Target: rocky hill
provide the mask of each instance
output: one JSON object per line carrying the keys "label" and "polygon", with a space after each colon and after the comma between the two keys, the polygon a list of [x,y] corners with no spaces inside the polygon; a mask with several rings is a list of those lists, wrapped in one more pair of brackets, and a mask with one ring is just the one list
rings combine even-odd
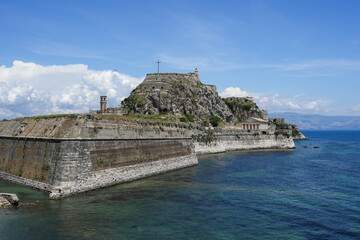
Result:
{"label": "rocky hill", "polygon": [[230,98],[225,98],[223,99],[231,111],[239,122],[242,122],[251,117],[259,118],[267,120],[268,118],[267,112],[268,111],[259,109],[259,108],[254,101],[252,97],[228,97]]}
{"label": "rocky hill", "polygon": [[214,85],[208,85],[201,83],[200,79],[197,72],[185,74],[175,73],[166,73],[148,74],[142,83],[131,92],[130,96],[121,103],[122,112],[126,114],[154,114],[165,113],[180,116],[188,116],[198,123],[208,123],[212,117],[217,117],[226,123],[235,123],[239,121],[243,121],[250,117],[257,117],[267,119],[267,115],[266,111],[260,110],[251,98],[234,98],[222,99],[219,95]]}

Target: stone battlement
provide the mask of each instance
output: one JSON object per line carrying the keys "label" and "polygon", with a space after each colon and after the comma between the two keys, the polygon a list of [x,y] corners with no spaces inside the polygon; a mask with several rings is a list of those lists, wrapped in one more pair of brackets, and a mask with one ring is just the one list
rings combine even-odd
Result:
{"label": "stone battlement", "polygon": [[147,76],[176,76],[191,75],[197,75],[193,72],[188,72],[190,73],[148,73]]}
{"label": "stone battlement", "polygon": [[153,73],[147,74],[142,84],[159,82],[166,83],[186,82],[191,83],[200,83],[199,75],[193,72],[189,72],[191,73]]}
{"label": "stone battlement", "polygon": [[252,97],[246,96],[248,97],[229,97],[225,98],[226,100],[233,101],[245,101],[243,100],[253,101],[253,97]]}

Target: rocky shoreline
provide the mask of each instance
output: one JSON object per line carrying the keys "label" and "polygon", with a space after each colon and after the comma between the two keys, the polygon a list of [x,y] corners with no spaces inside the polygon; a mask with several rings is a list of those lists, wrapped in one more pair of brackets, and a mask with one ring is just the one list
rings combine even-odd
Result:
{"label": "rocky shoreline", "polygon": [[14,207],[18,206],[20,201],[19,200],[16,194],[6,193],[0,193],[0,207],[5,207],[16,206]]}

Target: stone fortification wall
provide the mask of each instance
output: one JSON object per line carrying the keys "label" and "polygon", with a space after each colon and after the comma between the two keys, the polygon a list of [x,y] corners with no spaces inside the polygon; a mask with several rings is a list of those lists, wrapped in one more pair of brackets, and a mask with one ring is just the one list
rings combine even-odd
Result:
{"label": "stone fortification wall", "polygon": [[96,116],[81,114],[76,115],[33,117],[4,121],[0,121],[0,136],[22,137],[59,138],[93,138],[97,139],[108,138],[163,138],[191,137],[191,131],[187,129],[185,125],[181,123],[155,121],[129,118],[118,116]]}
{"label": "stone fortification wall", "polygon": [[59,141],[52,139],[42,139],[15,137],[0,137],[0,171],[9,174],[31,180],[44,183],[48,183],[48,178],[50,174],[50,169],[51,163],[59,152]]}
{"label": "stone fortification wall", "polygon": [[192,136],[194,141],[195,153],[200,154],[214,153],[237,150],[262,149],[289,149],[296,148],[291,134],[291,130],[285,130],[280,132],[271,124],[267,130],[247,129],[242,129],[238,127],[218,128],[209,129],[201,132],[197,132]]}
{"label": "stone fortification wall", "polygon": [[113,108],[108,108],[105,110],[91,110],[90,109],[89,114],[95,115],[98,114],[115,115],[123,116],[124,115],[124,111],[119,107],[115,107]]}
{"label": "stone fortification wall", "polygon": [[54,189],[51,195],[54,198],[66,196],[89,190],[112,185],[122,182],[129,181],[197,164],[197,157],[193,151],[191,139],[187,138],[181,139],[112,139],[92,140],[86,139],[82,140],[64,141],[61,142],[61,149],[56,165],[51,166],[54,171],[54,175],[50,183]]}
{"label": "stone fortification wall", "polygon": [[95,119],[91,121],[88,121],[82,125],[81,133],[81,137],[86,138],[143,138],[176,138],[191,137],[191,131],[187,129],[185,124],[180,123],[168,122],[154,122],[143,120],[129,120],[99,119]]}
{"label": "stone fortification wall", "polygon": [[0,178],[6,180],[19,184],[23,185],[37,189],[45,191],[50,192],[52,188],[50,184],[39,182],[38,181],[25,178],[17,176],[3,172],[0,171]]}
{"label": "stone fortification wall", "polygon": [[198,76],[193,72],[189,72],[191,73],[155,73],[147,74],[145,79],[144,80],[140,85],[144,83],[154,83],[158,82],[169,83],[173,83],[177,82],[181,83],[192,82],[200,83],[200,80]]}
{"label": "stone fortification wall", "polygon": [[50,198],[57,199],[56,198],[69,196],[75,194],[109,186],[121,183],[135,180],[183,168],[193,166],[198,164],[197,157],[193,154],[191,155],[166,159],[166,160],[143,163],[134,165],[97,171],[92,171],[84,173],[78,176],[78,178],[72,182],[58,186],[55,187],[50,195]]}
{"label": "stone fortification wall", "polygon": [[133,139],[56,139],[9,137],[0,137],[0,145],[2,149],[0,155],[0,177],[12,181],[43,190],[50,191],[53,198],[68,196],[73,194],[140,178],[197,164],[197,158],[193,150],[191,138]]}
{"label": "stone fortification wall", "polygon": [[196,140],[194,144],[195,148],[195,153],[200,154],[217,153],[221,152],[237,150],[263,149],[291,149],[296,148],[293,139],[281,136],[276,137],[275,135],[271,134],[261,134],[261,135],[254,131],[247,134],[227,135],[216,135],[211,142],[197,142]]}

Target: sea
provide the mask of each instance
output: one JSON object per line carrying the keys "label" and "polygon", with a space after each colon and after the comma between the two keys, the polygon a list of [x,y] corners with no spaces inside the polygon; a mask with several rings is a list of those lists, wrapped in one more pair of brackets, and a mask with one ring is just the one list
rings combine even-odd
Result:
{"label": "sea", "polygon": [[0,240],[17,239],[205,239],[360,239],[360,131],[302,131],[310,140],[297,140],[295,150],[251,151],[239,151],[199,156],[199,165],[133,182],[97,190],[60,200],[48,200],[48,194],[5,181],[0,180],[0,192],[16,193],[22,201],[22,207],[0,209]]}

